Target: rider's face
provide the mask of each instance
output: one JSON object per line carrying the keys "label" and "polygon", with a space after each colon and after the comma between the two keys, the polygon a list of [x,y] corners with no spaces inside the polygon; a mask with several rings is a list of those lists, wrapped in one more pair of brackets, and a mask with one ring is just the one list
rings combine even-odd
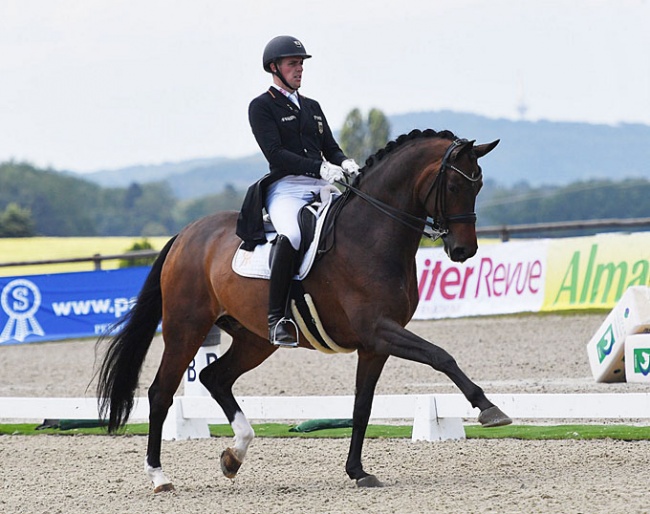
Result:
{"label": "rider's face", "polygon": [[[301,85],[303,66],[303,57],[285,57],[279,62],[278,70],[285,80],[294,91],[298,89]],[[274,77],[274,81],[277,81],[281,87],[287,87],[280,80],[278,77]]]}

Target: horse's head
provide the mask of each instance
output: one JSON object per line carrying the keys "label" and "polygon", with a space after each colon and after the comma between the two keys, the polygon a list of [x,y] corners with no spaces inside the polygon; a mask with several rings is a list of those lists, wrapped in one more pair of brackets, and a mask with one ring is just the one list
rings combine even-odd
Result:
{"label": "horse's head", "polygon": [[463,262],[475,255],[478,247],[475,226],[476,219],[475,208],[475,200],[482,186],[482,170],[477,161],[497,146],[499,140],[486,144],[475,146],[473,141],[456,139],[447,148],[434,181],[430,185],[424,197],[426,211],[431,215],[435,226],[442,234],[445,251],[453,262]]}
{"label": "horse's head", "polygon": [[[449,131],[437,132],[430,129],[422,131],[416,129],[390,142],[366,161],[366,165],[354,185],[340,183],[363,200],[362,206],[370,205],[393,220],[390,224],[395,231],[400,225],[408,227],[410,231],[402,231],[410,240],[410,246],[416,251],[425,226],[424,233],[434,239],[442,237],[446,252],[453,261],[462,262],[473,256],[477,252],[475,201],[482,184],[482,172],[477,160],[496,148],[499,141],[476,146],[473,141],[458,139]],[[379,234],[363,224],[355,236],[368,235],[376,240]]]}

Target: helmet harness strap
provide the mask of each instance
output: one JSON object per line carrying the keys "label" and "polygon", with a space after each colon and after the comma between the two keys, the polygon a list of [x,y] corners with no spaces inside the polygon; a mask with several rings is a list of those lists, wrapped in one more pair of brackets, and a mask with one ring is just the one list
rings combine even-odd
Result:
{"label": "helmet harness strap", "polygon": [[290,90],[293,91],[298,90],[289,84],[280,71],[279,62],[283,59],[277,59],[271,63],[275,65],[275,70],[274,72],[271,68],[271,73],[279,78],[284,85]]}

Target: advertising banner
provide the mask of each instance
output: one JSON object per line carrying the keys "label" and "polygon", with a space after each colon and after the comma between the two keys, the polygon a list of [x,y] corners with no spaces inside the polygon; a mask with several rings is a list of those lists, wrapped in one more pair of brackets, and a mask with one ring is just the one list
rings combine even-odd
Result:
{"label": "advertising banner", "polygon": [[611,309],[630,286],[650,286],[650,233],[633,233],[631,234],[605,234],[587,237],[568,238],[549,240],[548,259],[548,269],[552,271],[547,275],[546,290],[542,311],[585,309]]}
{"label": "advertising banner", "polygon": [[99,336],[129,310],[142,286],[150,268],[145,266],[125,269],[16,277],[0,277],[0,345],[5,345]]}
{"label": "advertising banner", "polygon": [[[420,249],[416,256],[419,304],[413,319],[436,319],[470,316],[587,309],[612,309],[630,286],[650,286],[650,233],[608,234],[586,237],[511,241],[504,243],[482,244],[474,257],[464,263],[453,263],[440,247]],[[141,288],[150,267],[18,277],[0,277],[0,345],[5,345],[99,336],[128,311]]]}
{"label": "advertising banner", "polygon": [[548,240],[520,242],[513,241],[503,244],[482,245],[475,256],[464,263],[454,263],[447,256],[442,248],[421,248],[416,257],[420,302],[413,319],[427,319],[539,311],[544,301],[547,264]]}

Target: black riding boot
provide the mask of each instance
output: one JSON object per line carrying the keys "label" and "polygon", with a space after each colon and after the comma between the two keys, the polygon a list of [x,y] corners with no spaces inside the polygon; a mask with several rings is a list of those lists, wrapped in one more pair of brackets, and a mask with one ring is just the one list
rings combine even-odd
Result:
{"label": "black riding boot", "polygon": [[269,341],[273,344],[279,346],[288,346],[292,347],[298,345],[297,336],[293,335],[290,329],[294,324],[286,315],[290,287],[294,272],[294,265],[297,252],[292,246],[290,241],[285,235],[279,235],[276,241],[271,261],[271,267],[268,321],[269,327]]}

